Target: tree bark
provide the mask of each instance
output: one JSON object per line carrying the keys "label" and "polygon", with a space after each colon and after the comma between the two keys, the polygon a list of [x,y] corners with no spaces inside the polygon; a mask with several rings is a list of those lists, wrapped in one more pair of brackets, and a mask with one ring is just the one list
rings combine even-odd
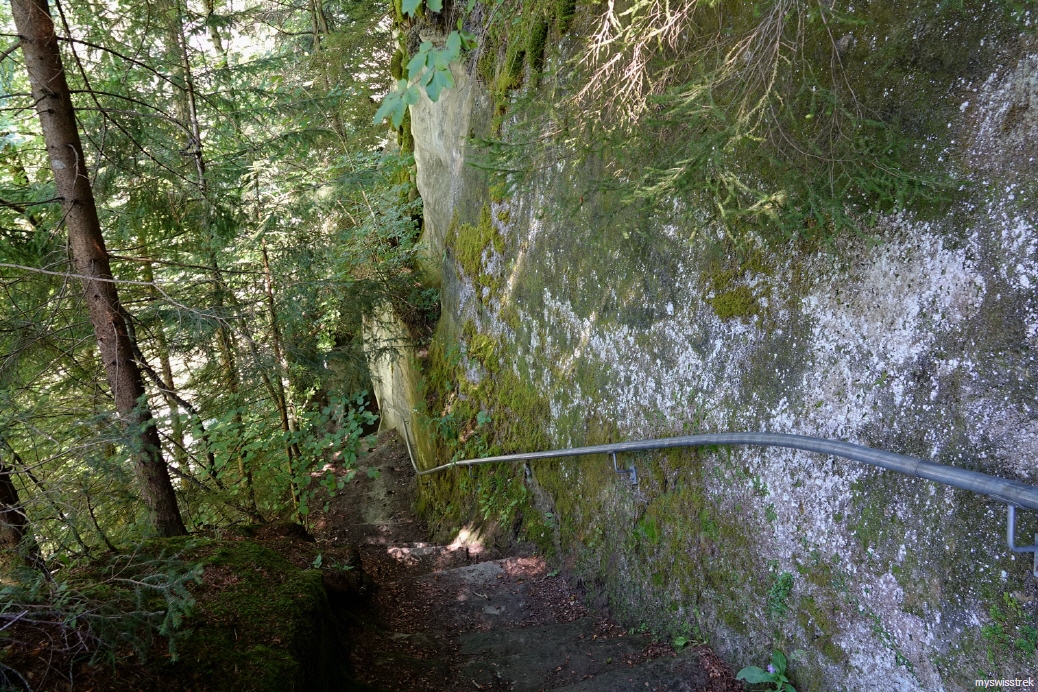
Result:
{"label": "tree bark", "polygon": [[[161,381],[166,387],[161,391],[170,411],[171,437],[174,443],[174,464],[183,467],[187,465],[187,455],[185,443],[183,422],[180,413],[179,405],[174,396],[175,386],[168,344],[161,318],[157,317],[153,325],[157,352],[159,357],[161,372]],[[142,267],[144,281],[154,282],[154,275],[151,261],[145,261]],[[155,286],[150,286],[149,297],[154,303],[160,301],[160,296]],[[140,245],[145,246],[144,240],[142,236]]]}
{"label": "tree bark", "polygon": [[[2,452],[6,452],[10,459],[20,472],[27,476],[36,488],[40,498],[44,498],[64,525],[69,528],[76,542],[82,550],[83,555],[90,556],[90,549],[83,540],[81,535],[71,518],[66,514],[56,502],[54,497],[11,445],[1,433],[0,435],[0,458],[2,458]],[[62,541],[61,548],[67,552],[72,552]],[[38,546],[35,547],[38,553]]]}
{"label": "tree bark", "polygon": [[36,568],[42,563],[38,546],[30,530],[28,518],[22,507],[13,475],[13,469],[6,465],[0,456],[0,574],[9,574],[14,568],[28,564]]}
{"label": "tree bark", "polygon": [[[175,0],[167,7],[171,43],[177,50],[184,87],[178,106],[180,118],[186,120],[192,135],[189,152],[194,159],[197,176],[196,184],[205,212],[205,227],[209,234],[208,260],[211,268],[214,291],[214,305],[220,313],[225,304],[224,296],[230,293],[218,263],[212,232],[212,206],[208,197],[208,183],[203,149],[202,130],[198,114],[197,99],[187,39],[184,34],[183,13],[179,0]],[[217,323],[217,343],[228,389],[235,412],[233,418],[239,430],[245,430],[239,407],[240,377],[235,357],[236,347],[233,335],[224,319]],[[239,439],[237,458],[239,471],[246,488],[250,511],[258,513],[252,470],[240,449],[243,440]],[[208,11],[212,13],[211,5]]]}
{"label": "tree bark", "polygon": [[62,201],[65,221],[76,270],[80,276],[100,352],[119,415],[131,436],[133,460],[156,531],[163,536],[182,535],[185,529],[167,467],[162,457],[158,433],[146,402],[143,379],[134,358],[132,345],[114,281],[89,179],[72,103],[47,0],[11,0],[12,13],[21,42],[26,67],[59,197]]}

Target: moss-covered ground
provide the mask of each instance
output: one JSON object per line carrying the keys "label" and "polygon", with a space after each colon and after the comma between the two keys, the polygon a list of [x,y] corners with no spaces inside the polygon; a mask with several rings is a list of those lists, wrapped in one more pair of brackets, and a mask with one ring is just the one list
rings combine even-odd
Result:
{"label": "moss-covered ground", "polygon": [[179,661],[169,663],[163,675],[174,676],[185,685],[182,689],[233,690],[341,689],[348,676],[344,666],[344,648],[339,639],[320,569],[301,569],[280,554],[256,541],[245,539],[205,541],[185,553],[185,559],[200,561],[204,567],[201,586],[196,590],[197,610],[183,625],[191,630],[180,646]]}

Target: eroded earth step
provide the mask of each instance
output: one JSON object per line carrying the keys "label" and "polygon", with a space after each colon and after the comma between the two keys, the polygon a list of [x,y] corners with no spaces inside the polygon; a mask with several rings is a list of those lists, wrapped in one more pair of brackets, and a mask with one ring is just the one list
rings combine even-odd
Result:
{"label": "eroded earth step", "polygon": [[416,578],[413,588],[427,597],[447,605],[442,616],[448,625],[458,632],[495,630],[505,628],[521,628],[549,624],[569,622],[590,615],[563,579],[551,576],[543,559],[538,557],[511,557],[433,572]]}
{"label": "eroded earth step", "polygon": [[598,635],[596,621],[591,618],[582,618],[573,622],[552,624],[520,629],[501,629],[484,632],[470,632],[459,636],[460,678],[471,681],[476,689],[504,685],[517,692],[534,692],[538,690],[555,689],[583,681],[591,680],[609,670],[632,665],[641,657],[642,649],[630,636],[607,637]]}
{"label": "eroded earth step", "polygon": [[719,675],[712,676],[702,660],[704,652],[694,649],[686,649],[673,656],[666,656],[650,660],[632,667],[616,666],[576,683],[557,688],[558,692],[632,692],[640,690],[656,692],[702,692],[711,688],[712,684]]}

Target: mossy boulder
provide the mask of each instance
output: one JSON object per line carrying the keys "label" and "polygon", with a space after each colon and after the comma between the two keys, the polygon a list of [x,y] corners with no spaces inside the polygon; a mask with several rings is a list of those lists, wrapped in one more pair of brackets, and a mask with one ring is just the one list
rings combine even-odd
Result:
{"label": "mossy boulder", "polygon": [[184,690],[242,691],[327,690],[355,689],[350,686],[346,652],[338,632],[320,570],[299,568],[283,556],[252,540],[205,540],[186,549],[183,557],[203,563],[202,582],[193,591],[198,605],[183,627],[191,631],[179,643],[177,660],[165,664],[160,671],[162,678],[175,678]]}

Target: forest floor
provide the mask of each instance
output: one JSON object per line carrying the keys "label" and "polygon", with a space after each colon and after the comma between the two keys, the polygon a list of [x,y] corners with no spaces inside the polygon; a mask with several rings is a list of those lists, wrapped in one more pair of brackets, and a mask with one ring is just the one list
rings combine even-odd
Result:
{"label": "forest floor", "polygon": [[462,531],[450,545],[427,543],[429,533],[412,512],[416,480],[404,445],[394,436],[385,436],[365,461],[380,472],[374,479],[360,473],[313,523],[313,533],[319,544],[356,547],[367,596],[342,613],[351,667],[358,681],[378,690],[614,690],[629,689],[728,692],[744,689],[729,669],[707,646],[691,647],[676,652],[671,645],[622,628],[605,613],[589,611],[582,595],[559,570],[551,570],[543,558],[512,546],[484,545],[476,531]]}

